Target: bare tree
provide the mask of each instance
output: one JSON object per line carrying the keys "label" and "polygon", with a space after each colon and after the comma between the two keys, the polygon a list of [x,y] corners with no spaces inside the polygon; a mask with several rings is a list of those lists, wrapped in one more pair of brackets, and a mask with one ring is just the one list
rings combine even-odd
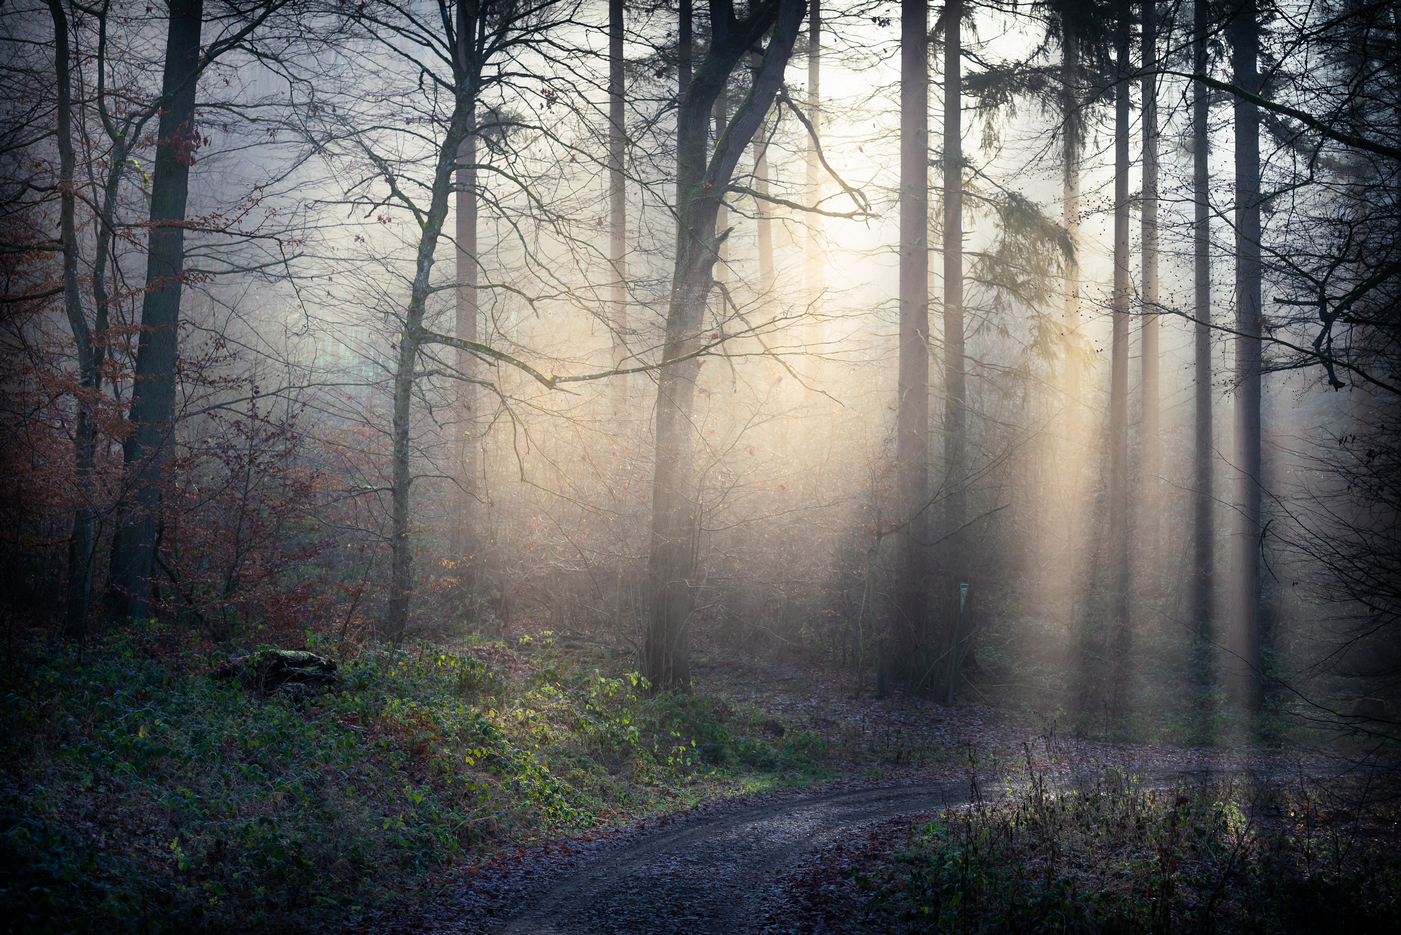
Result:
{"label": "bare tree", "polygon": [[195,122],[195,92],[200,70],[200,36],[203,19],[203,0],[171,0],[156,156],[151,183],[151,203],[146,284],[129,414],[131,429],[123,444],[125,465],[136,475],[134,502],[127,507],[113,540],[111,584],[114,596],[110,610],[115,617],[148,617],[158,521],[162,461],[174,418],[181,293],[183,284],[185,216],[189,190],[189,169],[200,138]]}
{"label": "bare tree", "polygon": [[929,664],[920,665],[927,638],[927,555],[928,501],[930,462],[928,416],[929,376],[928,199],[928,4],[922,0],[901,0],[900,166],[899,340],[895,450],[897,505],[903,527],[898,539],[899,565],[893,639],[888,646],[881,646],[878,691],[883,691],[888,672],[895,677],[917,680]]}
{"label": "bare tree", "polygon": [[69,583],[64,631],[70,638],[83,638],[92,584],[92,561],[97,547],[94,540],[93,471],[97,432],[93,410],[94,397],[100,390],[101,351],[83,309],[78,275],[79,247],[76,225],[76,158],[73,140],[73,111],[68,18],[61,0],[49,0],[48,5],[53,23],[56,88],[57,143],[59,152],[60,238],[62,257],[62,286],[65,311],[78,353],[80,395],[75,430],[75,479],[78,498],[69,545]]}
{"label": "bare tree", "polygon": [[[644,673],[656,689],[686,689],[690,683],[688,645],[693,594],[692,573],[696,520],[693,490],[690,417],[703,340],[704,312],[713,281],[712,268],[718,256],[717,212],[738,163],[779,91],[805,9],[803,0],[765,0],[740,19],[729,0],[712,0],[710,11],[711,42],[699,66],[684,86],[678,117],[676,205],[677,245],[658,388],[649,559],[651,614],[644,653]],[[714,104],[736,65],[772,29],[749,91],[710,153],[705,145]],[[690,38],[683,19],[682,43]]]}
{"label": "bare tree", "polygon": [[[770,134],[765,119],[752,145],[754,165],[756,244],[759,273],[759,288],[766,297],[772,294],[775,280],[773,236],[770,204],[766,199],[770,192],[770,168],[767,154]],[[762,65],[762,55],[753,50],[750,54],[750,68],[756,70]]]}
{"label": "bare tree", "polygon": [[[372,212],[387,204],[401,209],[414,225],[412,274],[402,308],[394,353],[390,439],[390,571],[384,635],[397,641],[405,635],[413,587],[412,498],[414,471],[411,440],[416,389],[434,344],[455,348],[459,365],[448,370],[455,380],[474,381],[475,360],[504,363],[553,388],[554,382],[519,359],[475,338],[479,260],[475,238],[475,173],[482,171],[470,140],[486,130],[500,129],[499,116],[487,128],[476,114],[486,86],[509,90],[513,76],[490,71],[503,62],[534,53],[548,32],[570,16],[575,4],[558,0],[486,3],[463,0],[453,6],[441,5],[436,14],[420,16],[410,5],[391,2],[369,4],[354,10],[355,39],[377,48],[394,63],[411,62],[411,72],[387,71],[381,80],[392,83],[398,75],[407,74],[406,82],[422,81],[421,102],[426,115],[405,131],[415,149],[380,140],[374,118],[361,127],[349,109],[327,124],[334,128],[325,139],[369,167],[388,192],[383,196],[364,190],[352,197],[352,203],[368,205]],[[457,269],[462,278],[453,285],[457,300],[456,336],[432,331],[425,323],[429,300],[438,290],[433,274],[454,194],[458,203]],[[473,496],[472,439],[466,437],[472,393],[458,393],[457,481],[462,504]],[[472,550],[465,525],[459,533],[456,552]],[[391,85],[385,96],[416,93]]]}
{"label": "bare tree", "polygon": [[[964,15],[963,0],[949,0],[944,9],[943,218],[943,329],[945,414],[944,419],[944,475],[947,488],[944,513],[944,535],[953,537],[967,519],[967,458],[968,400],[964,313],[963,229],[962,58],[961,26]],[[958,539],[952,538],[947,553],[958,555]],[[962,563],[955,561],[953,570],[958,574]]]}
{"label": "bare tree", "polygon": [[[96,21],[97,38],[93,56],[73,56],[72,31],[62,2],[48,4],[55,29],[55,60],[62,216],[60,237],[64,258],[65,312],[78,356],[77,424],[73,435],[77,497],[69,546],[65,632],[80,637],[90,610],[102,513],[94,485],[104,373],[111,353],[109,277],[122,224],[123,186],[150,122],[157,122],[155,165],[151,179],[146,287],[123,457],[134,493],[119,506],[121,528],[113,541],[110,614],[117,617],[148,614],[162,462],[173,422],[189,168],[202,141],[194,122],[195,87],[200,75],[264,24],[283,4],[275,1],[228,11],[216,36],[201,46],[202,3],[173,3],[169,9],[165,67],[159,94],[152,100],[133,102],[130,87],[113,95],[107,72],[114,69],[110,37],[113,26],[109,4],[82,11]],[[75,130],[86,130],[72,98],[73,68],[92,62],[96,98],[91,102],[107,140],[106,152],[86,154],[92,195],[81,200],[93,211],[96,231],[90,262],[91,319],[86,308],[78,270],[83,259],[78,231]],[[106,167],[99,184],[92,170],[99,159]]]}
{"label": "bare tree", "polygon": [[[479,571],[484,560],[481,554],[480,525],[477,521],[478,439],[474,431],[478,422],[475,371],[476,358],[465,348],[458,347],[456,357],[457,369],[461,377],[456,383],[457,504],[453,515],[452,560],[461,566],[460,575]],[[478,255],[478,209],[476,161],[475,118],[474,112],[469,118],[468,136],[460,143],[455,206],[456,272],[457,283],[455,335],[466,342],[478,342],[480,313],[477,292],[480,279],[480,261]],[[459,42],[465,33],[459,25]],[[477,549],[477,558],[470,558],[473,549]]]}
{"label": "bare tree", "polygon": [[[821,205],[823,174],[819,153],[823,121],[820,88],[822,40],[822,19],[821,0],[809,0],[807,63],[807,109],[810,126],[807,144],[806,175],[807,198],[813,205]],[[820,348],[823,338],[822,314],[819,305],[825,288],[823,246],[824,225],[822,213],[813,213],[808,216],[805,249],[804,279],[807,305],[811,316],[807,330],[809,347]]]}
{"label": "bare tree", "polygon": [[1111,711],[1116,719],[1123,717],[1127,703],[1126,668],[1130,642],[1128,536],[1128,387],[1130,307],[1129,232],[1130,112],[1130,43],[1132,16],[1129,0],[1119,0],[1115,12],[1115,82],[1114,254],[1109,441],[1109,533],[1106,545],[1110,593],[1109,634],[1112,687]]}
{"label": "bare tree", "polygon": [[[624,0],[609,0],[609,130],[608,137],[609,207],[609,263],[613,280],[610,298],[611,307],[610,316],[613,339],[613,367],[622,368],[627,355],[625,338],[628,330],[626,177],[624,171],[626,144],[624,98]],[[627,404],[627,376],[617,379],[616,398],[618,415]]]}
{"label": "bare tree", "polygon": [[[1233,537],[1233,582],[1229,647],[1232,654],[1230,688],[1236,700],[1256,708],[1261,698],[1260,577],[1262,477],[1261,472],[1261,342],[1263,309],[1261,301],[1262,266],[1261,251],[1260,117],[1257,105],[1248,96],[1237,96],[1234,106],[1235,160],[1235,290],[1236,314],[1235,466],[1237,473],[1237,528]],[[1253,0],[1246,0],[1232,12],[1227,28],[1231,42],[1233,83],[1253,96],[1259,93],[1258,57],[1260,44],[1257,6]]]}
{"label": "bare tree", "polygon": [[1141,253],[1141,397],[1142,401],[1140,481],[1137,497],[1142,530],[1147,542],[1149,564],[1154,564],[1158,549],[1158,526],[1161,461],[1161,429],[1160,328],[1158,250],[1159,245],[1158,160],[1158,40],[1156,0],[1141,0],[1141,98],[1142,168],[1140,249]]}
{"label": "bare tree", "polygon": [[[1214,448],[1211,333],[1212,329],[1210,231],[1209,111],[1211,90],[1198,80],[1192,83],[1193,226],[1194,336],[1194,420],[1192,474],[1192,549],[1190,606],[1196,641],[1194,649],[1195,676],[1201,693],[1208,691],[1212,680],[1210,660],[1214,621],[1214,502],[1212,465]],[[1207,38],[1210,22],[1207,0],[1194,0],[1192,47],[1195,72],[1205,73],[1208,67]]]}

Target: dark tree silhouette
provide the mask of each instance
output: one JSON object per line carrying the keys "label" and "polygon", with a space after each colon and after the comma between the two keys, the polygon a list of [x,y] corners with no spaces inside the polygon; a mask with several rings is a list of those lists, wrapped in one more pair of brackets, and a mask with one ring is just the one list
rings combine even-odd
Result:
{"label": "dark tree silhouette", "polygon": [[[655,689],[688,689],[690,682],[688,640],[693,597],[692,572],[696,518],[693,492],[691,411],[701,352],[707,343],[703,322],[719,248],[715,217],[740,159],[778,93],[806,7],[802,0],[766,0],[741,18],[729,0],[712,0],[710,8],[711,43],[693,75],[689,75],[690,55],[683,51],[684,81],[678,117],[676,210],[677,242],[657,397],[651,533],[648,565],[651,613],[644,650],[644,673]],[[764,33],[771,33],[749,90],[710,152],[706,146],[713,107],[736,65],[763,41]],[[689,23],[683,18],[682,43],[689,45]]]}

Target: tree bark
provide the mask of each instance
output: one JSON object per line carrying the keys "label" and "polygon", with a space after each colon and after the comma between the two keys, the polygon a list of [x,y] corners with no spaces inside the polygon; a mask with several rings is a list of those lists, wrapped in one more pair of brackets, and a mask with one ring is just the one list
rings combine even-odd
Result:
{"label": "tree bark", "polygon": [[879,690],[892,678],[920,680],[929,666],[922,663],[928,654],[927,560],[926,554],[929,470],[929,423],[928,161],[928,8],[924,0],[901,0],[901,84],[899,298],[899,329],[896,431],[896,479],[899,517],[906,523],[897,540],[899,578],[896,591],[897,601],[888,647],[880,653]]}
{"label": "tree bark", "polygon": [[[818,150],[822,129],[820,86],[821,56],[821,0],[810,0],[808,20],[807,78],[807,113],[812,126],[806,153],[806,190],[810,201],[814,206],[821,202],[823,179]],[[820,309],[821,298],[825,288],[822,240],[825,226],[822,215],[814,213],[808,216],[805,246],[804,281],[808,313],[807,344],[809,348],[820,348],[824,340],[824,327]]]}
{"label": "tree bark", "polygon": [[693,39],[693,0],[679,0],[678,20],[678,135],[682,118],[681,108],[685,101],[692,79],[692,71],[694,50]]}
{"label": "tree bark", "polygon": [[[1089,636],[1084,615],[1087,569],[1095,559],[1088,531],[1095,521],[1087,502],[1090,471],[1097,478],[1099,469],[1087,452],[1098,447],[1089,442],[1088,417],[1082,386],[1086,365],[1081,324],[1081,163],[1086,119],[1082,97],[1081,60],[1086,39],[1077,21],[1065,15],[1060,21],[1061,61],[1061,116],[1062,222],[1075,252],[1064,266],[1062,324],[1064,344],[1063,371],[1060,376],[1063,408],[1059,416],[1059,427],[1048,456],[1052,459],[1048,509],[1062,535],[1049,537],[1047,555],[1058,555],[1060,559],[1048,567],[1045,584],[1062,619],[1065,633]],[[1092,656],[1080,650],[1073,658],[1081,672],[1083,688],[1090,684],[1085,669]]]}
{"label": "tree bark", "polygon": [[74,478],[76,499],[68,558],[68,578],[64,625],[64,636],[81,641],[85,635],[93,574],[95,529],[93,473],[96,449],[96,419],[93,411],[100,389],[100,353],[83,309],[77,271],[79,252],[76,229],[75,154],[72,136],[72,110],[69,24],[61,0],[49,0],[48,4],[54,28],[57,105],[57,142],[60,158],[60,233],[63,269],[62,280],[65,312],[74,338],[79,368],[79,389],[76,395],[76,424],[74,434]]}
{"label": "tree bark", "polygon": [[[450,43],[458,51],[453,61],[454,104],[437,156],[427,209],[419,223],[419,240],[409,300],[403,318],[394,378],[391,436],[391,568],[384,634],[395,643],[402,641],[407,629],[413,570],[410,516],[412,477],[410,454],[411,410],[415,367],[426,333],[422,323],[431,290],[431,274],[453,194],[459,199],[457,261],[457,274],[467,273],[467,282],[476,282],[476,256],[463,257],[467,247],[476,250],[476,204],[462,205],[464,190],[461,177],[464,149],[475,160],[475,151],[468,143],[475,129],[475,113],[482,63],[480,24],[489,13],[481,9],[472,10],[460,4],[455,27],[448,27]],[[475,293],[464,309],[463,289],[458,288],[458,331],[476,329]],[[466,189],[475,197],[475,183]],[[470,268],[463,271],[464,258]]]}
{"label": "tree bark", "polygon": [[[1076,34],[1067,25],[1062,32],[1062,105],[1063,127],[1062,146],[1063,224],[1078,253],[1065,267],[1063,324],[1068,342],[1073,343],[1079,333],[1080,317],[1080,288],[1078,258],[1079,240],[1081,127],[1083,122],[1078,94],[1079,72],[1079,44]],[[1065,389],[1068,401],[1068,409],[1072,410],[1079,393],[1079,367],[1068,355],[1065,377]],[[1074,434],[1073,420],[1067,419],[1067,438]]]}
{"label": "tree bark", "polygon": [[[774,253],[769,203],[759,197],[755,202],[756,230],[760,287],[765,296],[771,296],[775,281]],[[753,141],[754,176],[754,190],[763,196],[769,193],[769,165],[767,157],[768,137],[762,133]],[[763,57],[757,52],[751,52],[751,67],[757,73]]]}
{"label": "tree bark", "polygon": [[402,641],[407,628],[409,603],[412,592],[412,545],[410,541],[410,506],[412,479],[410,453],[411,407],[415,365],[422,342],[424,312],[430,289],[430,276],[446,216],[461,144],[467,138],[475,101],[458,99],[439,152],[430,203],[421,231],[410,298],[404,317],[394,376],[391,471],[391,573],[386,619],[385,634],[396,643]]}
{"label": "tree bark", "polygon": [[[478,202],[476,189],[474,117],[468,116],[468,135],[460,145],[458,153],[455,217],[456,261],[456,337],[474,342],[479,340],[479,309],[477,291],[479,280],[478,239]],[[477,522],[477,439],[474,432],[477,400],[476,384],[460,378],[455,387],[457,416],[457,508],[454,512],[451,547],[452,557],[458,564],[458,579],[465,582],[481,561],[479,534]],[[477,358],[459,347],[456,356],[456,368],[463,377],[474,378]]]}
{"label": "tree bark", "polygon": [[70,66],[69,21],[61,0],[49,0],[49,13],[53,20],[53,59],[57,96],[57,142],[59,149],[59,239],[63,246],[63,305],[77,351],[78,363],[77,423],[73,433],[73,479],[77,505],[73,507],[73,531],[69,538],[69,583],[63,618],[63,636],[81,641],[87,633],[87,619],[92,593],[92,560],[97,549],[92,471],[97,457],[97,419],[94,412],[102,382],[102,354],[83,309],[83,296],[78,289],[78,258],[76,173],[78,160],[73,148],[73,83]]}
{"label": "tree bark", "polygon": [[1142,392],[1141,453],[1138,512],[1140,533],[1145,549],[1146,567],[1157,567],[1159,503],[1161,463],[1160,413],[1159,286],[1158,261],[1158,136],[1156,67],[1157,22],[1155,0],[1142,0],[1142,181],[1141,206],[1141,326]]}
{"label": "tree bark", "polygon": [[[722,199],[717,208],[716,225],[718,238],[717,251],[717,262],[714,268],[714,280],[720,284],[728,284],[729,245],[728,241],[729,225],[729,214],[727,206]],[[716,97],[714,108],[715,139],[718,143],[728,122],[729,110],[728,88],[726,85]]]}
{"label": "tree bark", "polygon": [[[664,369],[659,380],[654,449],[653,508],[649,554],[651,617],[644,652],[644,673],[654,690],[689,690],[689,619],[692,602],[689,578],[692,565],[691,526],[689,437],[684,423],[688,422],[698,362],[686,361]],[[663,351],[663,361],[686,354],[686,325],[700,322],[706,292],[680,273],[682,248],[696,249],[688,240],[684,220],[679,216],[685,190],[694,187],[702,171],[704,136],[697,140],[695,127],[686,125],[692,80],[693,30],[692,0],[680,0],[678,32],[677,199],[678,210],[677,259],[669,311],[676,309],[677,351],[671,352],[672,314],[668,316],[667,345]]]}
{"label": "tree bark", "polygon": [[[1194,82],[1192,107],[1194,215],[1194,431],[1193,454],[1193,523],[1191,605],[1197,643],[1194,652],[1194,676],[1203,695],[1212,688],[1211,656],[1214,610],[1214,500],[1212,470],[1213,436],[1211,334],[1209,120],[1210,89],[1200,82]],[[1206,37],[1210,24],[1207,0],[1196,0],[1193,20],[1195,70],[1204,73],[1207,67]]]}
{"label": "tree bark", "polygon": [[[1260,580],[1261,516],[1261,335],[1262,331],[1259,118],[1258,105],[1238,95],[1234,100],[1235,162],[1236,339],[1235,454],[1237,473],[1237,532],[1235,536],[1233,618],[1230,635],[1231,666],[1230,690],[1238,702],[1257,709],[1261,697]],[[1253,0],[1244,0],[1230,23],[1233,79],[1237,86],[1257,95],[1260,89],[1258,70],[1259,38],[1256,7]]]}
{"label": "tree bark", "polygon": [[153,573],[164,453],[173,429],[184,252],[184,228],[189,185],[189,169],[199,142],[194,110],[200,53],[203,0],[171,0],[162,93],[165,105],[161,111],[152,180],[148,259],[138,347],[134,369],[128,433],[123,445],[123,462],[133,488],[130,500],[122,505],[122,520],[113,541],[111,614],[116,618],[144,618],[151,614],[151,577]]}
{"label": "tree bark", "polygon": [[[613,348],[613,367],[620,370],[628,357],[626,338],[628,332],[626,218],[626,179],[624,171],[625,147],[624,74],[624,0],[609,0],[609,144],[608,157],[610,218],[609,259],[612,282],[610,301],[610,320]],[[617,377],[614,389],[615,416],[620,417],[627,411],[628,377]]]}
{"label": "tree bark", "polygon": [[1130,637],[1128,596],[1129,584],[1128,545],[1128,385],[1130,306],[1129,234],[1130,108],[1129,63],[1131,10],[1128,0],[1119,0],[1115,42],[1116,69],[1115,110],[1114,244],[1110,409],[1109,537],[1107,545],[1110,582],[1110,641],[1111,715],[1117,721],[1125,715],[1127,698],[1126,676]]}
{"label": "tree bark", "polygon": [[[678,119],[677,200],[678,238],[658,390],[649,557],[650,619],[643,654],[644,673],[654,690],[687,690],[690,683],[688,649],[693,590],[690,582],[697,521],[693,499],[691,411],[700,358],[693,356],[701,347],[701,328],[717,250],[716,218],[720,202],[738,164],[778,92],[805,10],[804,0],[767,0],[743,20],[736,19],[730,2],[714,0],[711,5],[711,44],[700,66],[682,90]],[[772,25],[772,34],[754,82],[707,159],[706,144],[713,106],[735,66]],[[683,23],[683,41],[689,41],[689,28]]]}
{"label": "tree bark", "polygon": [[[950,577],[943,585],[952,588],[967,575],[964,538],[959,532],[966,520],[967,448],[968,407],[963,296],[963,271],[962,180],[963,170],[961,106],[961,25],[963,2],[949,2],[945,8],[943,143],[943,314],[945,405],[944,429],[946,497],[944,515],[944,564]],[[950,685],[947,698],[952,701],[955,693]]]}

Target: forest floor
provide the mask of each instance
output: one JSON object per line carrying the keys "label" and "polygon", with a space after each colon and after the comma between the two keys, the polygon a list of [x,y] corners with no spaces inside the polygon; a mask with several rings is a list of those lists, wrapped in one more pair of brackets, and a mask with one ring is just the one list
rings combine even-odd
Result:
{"label": "forest floor", "polygon": [[[1107,743],[1062,736],[1052,718],[1028,716],[975,699],[948,705],[914,697],[855,697],[853,677],[821,666],[767,663],[710,647],[693,665],[694,692],[728,706],[758,709],[786,728],[816,732],[827,741],[826,776],[816,782],[717,799],[489,855],[444,873],[421,898],[360,920],[353,932],[595,933],[962,931],[958,925],[936,924],[939,893],[915,898],[907,863],[948,868],[948,854],[929,862],[930,834],[947,844],[949,821],[961,821],[965,840],[955,850],[966,865],[970,841],[998,825],[1052,835],[1064,850],[1055,886],[1108,874],[1116,879],[1080,901],[1062,898],[1052,908],[1060,924],[1082,916],[1088,932],[1102,929],[1105,894],[1116,893],[1113,912],[1138,913],[1125,930],[1167,931],[1153,913],[1173,910],[1230,932],[1205,916],[1230,914],[1254,893],[1193,889],[1193,874],[1239,873],[1273,841],[1284,840],[1300,820],[1321,821],[1327,801],[1337,834],[1351,833],[1355,854],[1401,853],[1394,783],[1385,795],[1367,785],[1361,808],[1340,808],[1338,792],[1359,789],[1357,760],[1323,753],[1249,747],[1184,748],[1158,744]],[[1170,821],[1173,831],[1200,823],[1196,842],[1182,840],[1181,868],[1164,877],[1161,831]],[[1015,890],[1035,856],[989,853],[992,862],[1024,861],[1012,876]],[[967,883],[945,881],[944,906],[956,908]],[[1398,880],[1392,860],[1383,899],[1395,900]],[[1163,898],[1164,879],[1181,881],[1169,900]],[[1052,815],[1046,802],[1079,802]],[[1137,910],[1124,894],[1143,896]],[[983,893],[993,903],[1010,894]],[[1334,882],[1344,865],[1334,860]],[[1100,829],[1128,828],[1117,836]]]}
{"label": "forest floor", "polygon": [[647,693],[628,652],[579,634],[491,634],[395,646],[311,643],[339,661],[334,692],[253,691],[218,676],[240,650],[160,625],[110,634],[79,652],[48,640],[10,648],[0,669],[0,914],[15,932],[123,931],[410,932],[803,932],[1002,931],[969,906],[1013,906],[1022,931],[1168,931],[1164,911],[1228,933],[1224,919],[1246,906],[1278,907],[1297,920],[1290,893],[1349,919],[1353,933],[1391,930],[1368,921],[1401,917],[1401,798],[1391,774],[1339,754],[1238,743],[1191,749],[1151,743],[1109,743],[1073,736],[1026,697],[999,701],[988,683],[968,682],[957,704],[856,690],[851,674],[807,657],[756,657],[740,644],[695,645],[691,694]]}

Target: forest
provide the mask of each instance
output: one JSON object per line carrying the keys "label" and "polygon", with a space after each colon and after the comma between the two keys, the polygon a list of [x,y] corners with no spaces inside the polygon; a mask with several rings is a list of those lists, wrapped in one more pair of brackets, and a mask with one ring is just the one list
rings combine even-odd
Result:
{"label": "forest", "polygon": [[[671,0],[7,0],[0,8],[0,275],[0,751],[0,911],[9,932],[256,931],[1395,931],[1401,909],[1401,384],[1401,7],[1378,0]],[[625,854],[664,853],[688,821],[706,880],[747,879],[752,896],[697,896],[660,857],[645,866],[654,905],[627,909]],[[783,809],[810,809],[823,833],[787,844],[781,873],[721,833],[781,841]]]}

